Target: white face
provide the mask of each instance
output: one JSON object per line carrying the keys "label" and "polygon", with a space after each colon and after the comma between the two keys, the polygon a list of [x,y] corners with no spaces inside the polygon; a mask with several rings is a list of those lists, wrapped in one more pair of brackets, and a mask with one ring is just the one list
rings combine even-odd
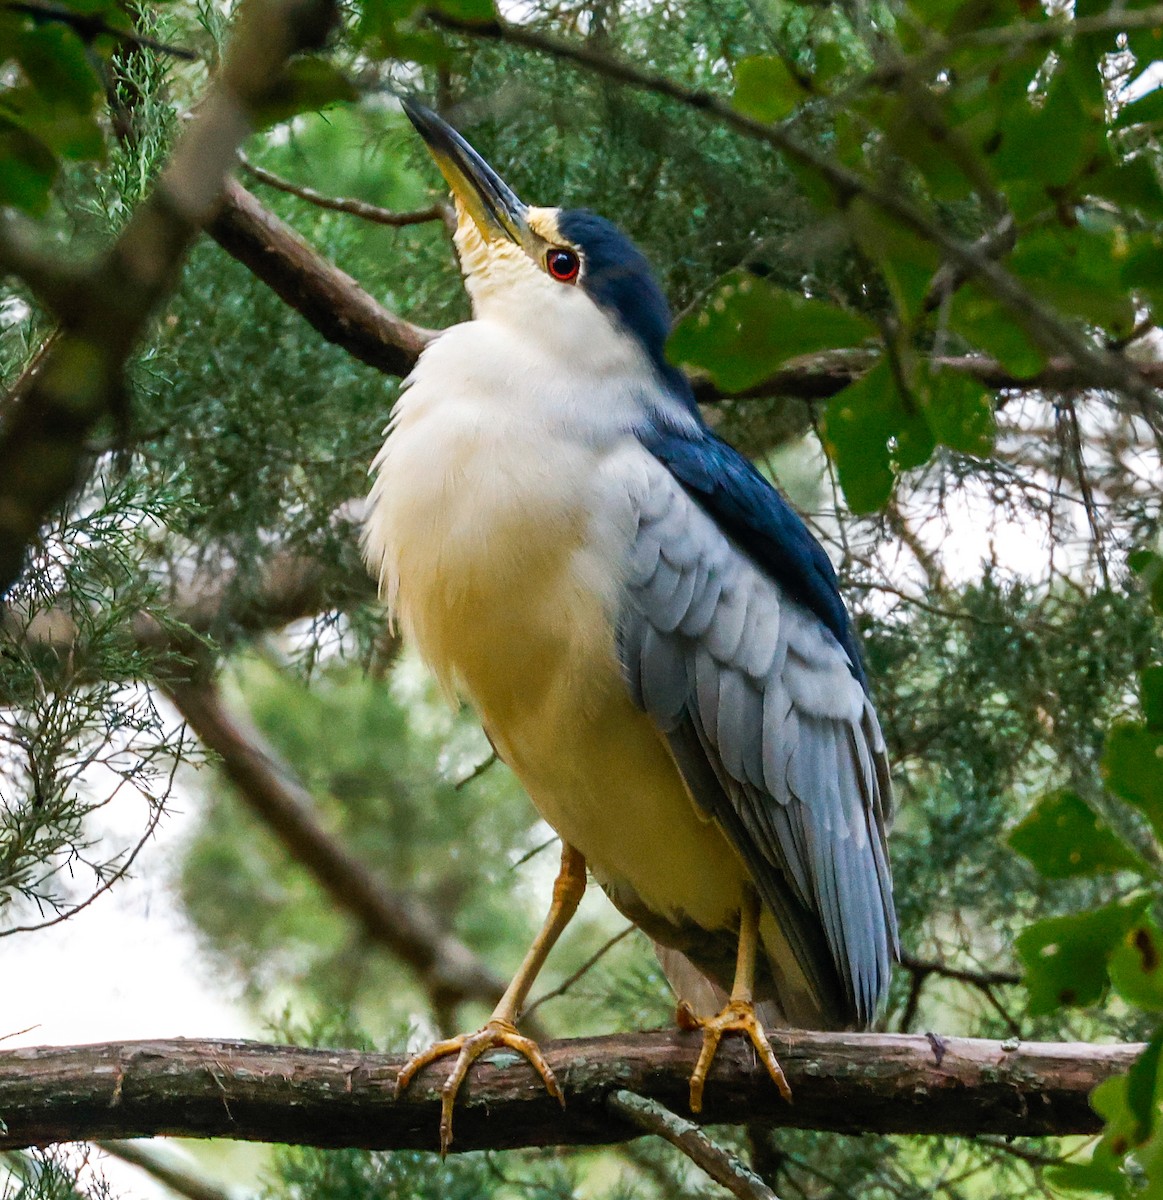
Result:
{"label": "white face", "polygon": [[529,228],[519,244],[504,236],[485,237],[458,196],[456,199],[457,227],[454,240],[475,314],[496,319],[544,319],[546,306],[553,310],[563,307],[575,310],[582,304],[595,307],[578,286],[586,270],[582,250],[560,235],[557,222],[558,208],[528,207],[524,213]]}

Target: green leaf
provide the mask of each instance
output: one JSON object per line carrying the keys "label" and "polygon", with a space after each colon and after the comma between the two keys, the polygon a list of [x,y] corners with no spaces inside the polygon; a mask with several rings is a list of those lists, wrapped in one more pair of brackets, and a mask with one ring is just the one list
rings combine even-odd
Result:
{"label": "green leaf", "polygon": [[1163,840],[1163,733],[1138,723],[1123,722],[1114,725],[1109,732],[1101,764],[1101,771],[1110,790],[1141,811],[1151,824],[1157,836]]}
{"label": "green leaf", "polygon": [[938,442],[954,450],[977,457],[986,457],[992,452],[995,432],[995,396],[980,383],[967,375],[945,369],[931,377],[928,383],[928,393],[925,399],[925,412],[934,436]]}
{"label": "green leaf", "polygon": [[1112,831],[1075,792],[1063,790],[1044,797],[1030,814],[1012,831],[1007,840],[1013,850],[1027,859],[1045,878],[1056,879],[1124,870],[1147,870],[1144,861]]}
{"label": "green leaf", "polygon": [[1046,300],[1056,308],[1102,326],[1116,336],[1129,334],[1134,325],[1134,304],[1123,283],[1118,230],[1078,227],[1072,229],[1042,228],[1023,236],[1009,259],[1009,266],[1034,294]]}
{"label": "green leaf", "polygon": [[1133,572],[1139,576],[1148,591],[1152,606],[1157,613],[1163,616],[1163,556],[1148,550],[1139,550],[1131,553],[1128,557],[1128,564]]}
{"label": "green leaf", "polygon": [[1144,96],[1121,107],[1115,119],[1115,125],[1120,128],[1134,125],[1159,123],[1163,118],[1163,89],[1155,89]]}
{"label": "green leaf", "polygon": [[1143,894],[1086,912],[1041,920],[1023,931],[1015,941],[1015,948],[1025,968],[1025,980],[1029,995],[1028,1009],[1031,1016],[1045,1015],[1065,1006],[1087,1006],[1098,1002],[1106,991],[1108,983],[1107,961],[1122,937],[1141,918],[1151,898]]}
{"label": "green leaf", "polygon": [[703,308],[682,321],[671,336],[666,350],[672,362],[706,372],[725,392],[738,392],[764,380],[788,359],[813,352],[858,344],[876,332],[867,319],[821,301],[773,286],[753,276],[738,272],[725,277]]}
{"label": "green leaf", "polygon": [[825,89],[846,73],[849,68],[849,60],[842,47],[836,40],[823,40],[814,47],[813,58],[814,66],[812,75],[813,85],[818,90]]}
{"label": "green leaf", "polygon": [[1005,189],[1018,219],[1028,218],[1047,205],[1057,203],[1081,175],[1109,157],[1105,144],[1106,130],[1098,72],[1094,70],[1093,86],[1089,77],[1073,69],[1069,57],[1060,63],[1044,96],[1024,96],[1001,109],[997,126],[983,149],[1001,186]]}
{"label": "green leaf", "polygon": [[1147,155],[1141,154],[1123,163],[1108,162],[1099,171],[1085,179],[1083,189],[1087,195],[1104,198],[1124,209],[1133,209],[1152,219],[1163,219],[1163,190],[1160,186],[1159,175]]}
{"label": "green leaf", "polygon": [[41,133],[44,141],[62,158],[78,161],[104,161],[106,146],[101,125],[95,115],[77,116],[56,119],[47,129],[39,125],[30,126],[34,132]]}
{"label": "green leaf", "polygon": [[855,198],[845,208],[844,219],[851,235],[862,252],[881,272],[903,325],[909,326],[919,313],[930,288],[933,276],[940,265],[940,258],[931,244],[887,217],[861,198]]}
{"label": "green leaf", "polygon": [[1163,1012],[1163,933],[1154,921],[1148,917],[1129,930],[1111,955],[1109,969],[1112,986],[1129,1003],[1147,1011]]}
{"label": "green leaf", "polygon": [[1091,1097],[1091,1106],[1107,1122],[1104,1138],[1114,1156],[1121,1157],[1131,1150],[1144,1144],[1156,1129],[1157,1099],[1160,1083],[1159,1070],[1163,1041],[1163,1031],[1156,1031],[1143,1052],[1125,1075],[1114,1076],[1096,1087]]}
{"label": "green leaf", "polygon": [[1111,1200],[1123,1200],[1133,1194],[1127,1177],[1121,1168],[1120,1160],[1114,1158],[1103,1143],[1099,1142],[1092,1153],[1090,1160],[1085,1162],[1070,1161],[1044,1169],[1044,1177],[1050,1186],[1057,1191],[1073,1191],[1100,1195]]}
{"label": "green leaf", "polygon": [[735,67],[735,88],[732,105],[740,112],[759,121],[774,122],[784,118],[807,94],[805,88],[780,57],[760,55],[742,59]]}
{"label": "green leaf", "polygon": [[1157,320],[1163,315],[1163,237],[1153,233],[1146,233],[1130,237],[1126,254],[1122,257],[1120,267],[1120,279],[1124,287],[1137,293],[1150,304]]}
{"label": "green leaf", "polygon": [[1054,1188],[1100,1194],[1119,1199],[1135,1196],[1148,1200],[1157,1193],[1155,1187],[1144,1190],[1132,1188],[1129,1177],[1122,1169],[1122,1162],[1129,1152],[1135,1151],[1141,1166],[1145,1166],[1152,1181],[1157,1178],[1158,1132],[1155,1116],[1158,1109],[1160,1048],[1163,1044],[1163,1034],[1157,1031],[1144,1051],[1126,1074],[1106,1079],[1095,1088],[1090,1097],[1091,1108],[1105,1121],[1104,1134],[1087,1162],[1071,1162],[1046,1170],[1046,1180]]}
{"label": "green leaf", "polygon": [[1147,727],[1155,732],[1163,732],[1163,666],[1155,665],[1145,669],[1140,676],[1141,705]]}
{"label": "green leaf", "polygon": [[437,0],[433,7],[450,16],[468,22],[488,22],[494,20],[496,16],[496,10],[493,0]]}
{"label": "green leaf", "polygon": [[334,64],[319,56],[304,56],[291,61],[268,100],[255,114],[256,123],[261,127],[277,124],[303,112],[321,110],[333,104],[355,102],[359,97],[358,90]]}
{"label": "green leaf", "polygon": [[7,121],[0,114],[0,206],[13,206],[33,216],[42,216],[48,206],[50,192],[57,173],[57,161],[43,142]]}
{"label": "green leaf", "polygon": [[1045,356],[1031,342],[1009,310],[973,285],[967,285],[957,292],[950,307],[949,326],[978,348],[996,359],[1016,378],[1034,376],[1045,364]]}
{"label": "green leaf", "polygon": [[42,25],[21,33],[17,40],[15,55],[26,77],[44,98],[75,113],[87,115],[92,112],[102,91],[101,81],[89,59],[84,42],[67,26],[55,23]]}
{"label": "green leaf", "polygon": [[849,506],[855,513],[873,512],[889,499],[898,472],[925,461],[934,448],[933,434],[921,411],[901,396],[888,359],[884,357],[870,372],[831,399],[824,413],[822,432],[827,452],[836,464],[838,478]]}

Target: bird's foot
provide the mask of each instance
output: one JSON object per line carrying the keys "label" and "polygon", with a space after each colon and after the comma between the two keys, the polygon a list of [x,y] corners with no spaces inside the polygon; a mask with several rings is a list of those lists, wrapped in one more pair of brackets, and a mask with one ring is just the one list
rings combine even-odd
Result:
{"label": "bird's foot", "polygon": [[564,1095],[538,1045],[531,1039],[521,1035],[513,1024],[507,1020],[494,1018],[478,1031],[441,1041],[410,1058],[397,1076],[395,1092],[397,1098],[422,1068],[438,1059],[456,1053],[458,1057],[451,1074],[443,1086],[441,1094],[440,1150],[443,1157],[452,1143],[452,1115],[456,1097],[469,1069],[478,1057],[494,1048],[508,1048],[525,1057],[544,1082],[548,1092],[565,1107]]}
{"label": "bird's foot", "polygon": [[685,1001],[680,1003],[676,1016],[680,1028],[690,1031],[702,1029],[703,1043],[700,1055],[690,1079],[690,1111],[697,1113],[701,1111],[706,1078],[723,1034],[730,1032],[741,1032],[747,1035],[784,1099],[791,1103],[791,1090],[755,1012],[753,1001],[732,999],[721,1012],[712,1017],[698,1017]]}

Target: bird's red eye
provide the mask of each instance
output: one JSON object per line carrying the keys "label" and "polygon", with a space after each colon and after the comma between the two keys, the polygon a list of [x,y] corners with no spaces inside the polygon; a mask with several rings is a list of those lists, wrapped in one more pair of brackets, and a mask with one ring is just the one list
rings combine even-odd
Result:
{"label": "bird's red eye", "polygon": [[549,273],[555,280],[568,283],[574,281],[578,274],[580,265],[578,255],[571,250],[558,248],[550,250],[546,257],[546,266]]}

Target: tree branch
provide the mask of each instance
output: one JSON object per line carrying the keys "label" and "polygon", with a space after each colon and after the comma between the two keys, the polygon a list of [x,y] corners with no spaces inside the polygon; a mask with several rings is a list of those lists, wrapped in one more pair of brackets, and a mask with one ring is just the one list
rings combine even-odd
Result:
{"label": "tree branch", "polygon": [[239,796],[284,846],[292,858],[307,869],[340,910],[355,918],[371,939],[384,946],[414,969],[431,996],[435,1010],[471,999],[493,1005],[503,993],[507,982],[485,965],[468,946],[449,933],[444,923],[419,898],[389,888],[319,824],[312,796],[263,743],[260,734],[227,711],[214,684],[197,682],[172,682],[167,689],[178,710],[202,743],[220,756],[224,772],[238,790]]}
{"label": "tree branch", "polygon": [[211,236],[314,327],[327,340],[388,375],[403,376],[410,371],[422,349],[437,333],[408,323],[379,304],[352,277],[328,261],[237,182],[228,183],[219,215],[207,228]]}
{"label": "tree branch", "polygon": [[449,203],[433,204],[425,208],[406,212],[397,212],[359,199],[328,196],[306,185],[297,184],[253,163],[244,157],[239,157],[243,171],[259,182],[275,189],[294,196],[322,209],[353,215],[373,223],[398,228],[436,221],[441,221],[455,231],[455,216]]}
{"label": "tree branch", "polygon": [[24,390],[0,410],[0,598],[6,594],[20,573],[27,548],[46,518],[73,490],[86,457],[86,438],[99,419],[123,411],[124,365],[158,304],[171,290],[190,243],[213,212],[242,140],[252,129],[254,111],[279,80],[289,55],[322,44],[336,16],[335,0],[245,0],[221,70],[175,148],[154,189],[139,206],[113,247],[68,293],[53,302],[62,329]]}
{"label": "tree branch", "polygon": [[433,25],[454,33],[515,45],[576,66],[629,87],[659,95],[708,114],[727,127],[773,147],[791,161],[812,171],[831,189],[841,210],[858,198],[904,228],[936,247],[949,265],[975,281],[1010,312],[1044,353],[1068,357],[1086,387],[1119,391],[1150,408],[1157,408],[1159,400],[1128,359],[1092,342],[1084,332],[1060,318],[977,245],[961,240],[913,204],[902,190],[876,182],[830,157],[827,153],[802,140],[786,125],[764,123],[737,110],[728,100],[704,88],[692,88],[608,54],[590,41],[565,40],[501,18],[485,21],[467,20],[439,9],[425,9],[424,14]]}
{"label": "tree branch", "polygon": [[[351,1051],[183,1039],[0,1051],[0,1150],[66,1141],[155,1136],[217,1137],[334,1147],[436,1149],[441,1087],[452,1069],[451,1059],[432,1064],[397,1101],[393,1085],[404,1058]],[[725,1041],[711,1070],[705,1120],[717,1124],[762,1123],[856,1134],[867,1132],[1021,1136],[1084,1134],[1102,1127],[1086,1098],[1100,1081],[1129,1068],[1142,1046],[1013,1043],[953,1038],[941,1041],[940,1061],[930,1040],[921,1036],[790,1031],[772,1033],[772,1043],[793,1088],[794,1104],[784,1103],[748,1045],[738,1038]],[[552,1042],[542,1047],[568,1098],[564,1112],[526,1062],[505,1055],[474,1068],[458,1102],[456,1150],[624,1142],[627,1128],[607,1108],[611,1092],[624,1088],[686,1113],[689,1081],[700,1043],[698,1036],[676,1030]]]}
{"label": "tree branch", "polygon": [[46,2],[42,0],[4,0],[0,8],[29,16],[38,23],[53,21],[68,25],[88,43],[101,34],[107,36],[119,43],[153,51],[186,61],[197,61],[198,55],[190,50],[162,42],[135,32],[113,26],[98,14],[84,12],[66,5]]}
{"label": "tree branch", "polygon": [[157,1148],[141,1141],[109,1139],[98,1143],[100,1150],[140,1169],[171,1191],[189,1200],[241,1200],[241,1193],[234,1193],[226,1187],[205,1177],[180,1160],[172,1148],[165,1147]]}
{"label": "tree branch", "polygon": [[[412,325],[379,304],[352,277],[328,261],[240,185],[233,182],[228,187],[222,212],[207,232],[306,319],[326,339],[388,375],[403,376],[411,370],[421,350],[440,332]],[[768,399],[776,397],[807,401],[827,400],[858,380],[878,358],[875,352],[843,350],[808,356],[792,361],[766,379],[738,393],[725,393],[704,376],[692,380],[697,401],[710,405],[729,399]],[[931,366],[969,376],[994,391],[1071,391],[1087,386],[1090,375],[1068,356],[1053,357],[1039,373],[1028,377],[1015,376],[994,359],[968,355],[932,357]],[[1163,363],[1125,363],[1146,388],[1163,387]]]}
{"label": "tree branch", "polygon": [[741,1200],[778,1200],[777,1196],[754,1172],[712,1140],[694,1122],[679,1116],[655,1101],[620,1088],[609,1096],[608,1103],[610,1110],[644,1132],[662,1137],[673,1145],[705,1171],[710,1177]]}

